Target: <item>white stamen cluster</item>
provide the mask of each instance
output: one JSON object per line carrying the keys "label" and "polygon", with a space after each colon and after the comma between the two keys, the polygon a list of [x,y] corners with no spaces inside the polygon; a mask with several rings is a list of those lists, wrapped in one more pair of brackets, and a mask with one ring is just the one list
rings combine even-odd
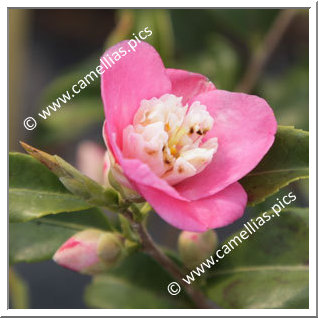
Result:
{"label": "white stamen cluster", "polygon": [[194,102],[191,106],[183,106],[181,102],[182,98],[171,94],[167,94],[157,98],[153,98],[150,100],[142,100],[140,107],[135,115],[133,123],[125,128],[123,136],[123,152],[125,157],[132,158],[136,158],[147,164],[152,171],[172,185],[179,183],[179,182],[200,172],[210,163],[218,147],[217,138],[211,138],[203,142],[203,139],[207,133],[213,127],[213,119],[205,107],[198,102]]}

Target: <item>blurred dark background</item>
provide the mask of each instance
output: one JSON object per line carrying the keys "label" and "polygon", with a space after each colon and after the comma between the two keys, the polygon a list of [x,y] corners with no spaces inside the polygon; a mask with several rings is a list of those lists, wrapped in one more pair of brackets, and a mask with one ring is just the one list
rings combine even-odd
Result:
{"label": "blurred dark background", "polygon": [[[76,165],[76,151],[82,140],[91,140],[103,146],[101,133],[103,113],[98,80],[46,120],[40,121],[34,131],[28,131],[23,126],[23,119],[29,116],[34,116],[68,89],[82,77],[96,67],[105,48],[122,40],[132,38],[132,33],[148,27],[154,32],[147,40],[160,52],[166,67],[181,68],[206,75],[221,89],[243,91],[264,97],[273,108],[279,124],[292,126],[308,131],[308,10],[297,10],[290,13],[272,9],[224,9],[184,10],[144,9],[136,10],[86,9],[9,9],[9,150],[23,152],[18,142],[22,140],[51,153],[56,153]],[[14,265],[14,269],[26,282],[30,292],[30,308],[86,308],[82,301],[83,290],[90,278],[59,267],[49,260],[42,263]],[[166,224],[153,213],[150,219],[150,230],[157,242],[174,247],[179,232]],[[282,192],[287,192],[291,188],[296,192],[298,206],[308,206],[308,181],[297,181]],[[217,231],[221,240],[235,230],[248,219],[253,209],[249,208],[244,218],[231,225]],[[269,209],[272,198],[254,208],[258,211]],[[279,192],[275,197],[281,197]]]}

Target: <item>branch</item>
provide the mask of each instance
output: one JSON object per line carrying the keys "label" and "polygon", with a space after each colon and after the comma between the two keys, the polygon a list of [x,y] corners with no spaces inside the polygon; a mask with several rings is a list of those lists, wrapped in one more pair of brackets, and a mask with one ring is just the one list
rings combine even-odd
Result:
{"label": "branch", "polygon": [[270,29],[266,35],[264,40],[255,52],[251,59],[246,71],[241,81],[237,86],[236,91],[248,93],[252,90],[256,83],[259,77],[269,58],[274,51],[275,50],[291,22],[298,12],[292,9],[286,9],[280,11],[273,24]]}
{"label": "branch", "polygon": [[177,265],[160,250],[156,245],[152,239],[144,226],[140,223],[134,221],[132,214],[128,210],[124,214],[129,221],[132,227],[140,236],[143,249],[146,253],[152,257],[170,273],[173,277],[177,279],[197,307],[202,309],[213,308],[220,308],[209,300],[209,304],[201,291],[193,288],[192,286],[184,282],[182,279],[184,275]]}

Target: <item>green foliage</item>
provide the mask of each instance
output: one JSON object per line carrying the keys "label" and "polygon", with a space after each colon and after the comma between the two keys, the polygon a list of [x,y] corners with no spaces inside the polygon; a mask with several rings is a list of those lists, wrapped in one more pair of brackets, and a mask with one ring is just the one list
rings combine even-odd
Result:
{"label": "green foliage", "polygon": [[[69,89],[87,74],[94,69],[99,65],[99,60],[98,56],[103,52],[100,52],[100,54],[95,54],[88,58],[84,61],[74,66],[58,77],[51,83],[46,88],[42,94],[42,97],[40,101],[42,107],[49,104],[64,93],[65,91]],[[96,96],[96,94],[100,94],[100,79],[96,79],[79,94],[81,94],[80,98],[75,97],[74,100],[80,99],[83,97],[87,97]]]}
{"label": "green foliage", "polygon": [[138,33],[148,27],[152,32],[151,36],[148,36],[145,41],[154,46],[159,53],[165,63],[173,57],[174,46],[174,42],[172,24],[169,10],[156,9],[158,10],[140,9],[136,10],[128,9],[118,11],[118,24],[108,39],[106,48],[110,47],[123,40],[135,39],[133,35],[134,33],[137,37]]}
{"label": "green foliage", "polygon": [[10,302],[11,304],[13,309],[28,309],[29,307],[29,302],[28,287],[25,281],[21,278],[19,274],[14,271],[13,268],[9,268],[9,288]]}
{"label": "green foliage", "polygon": [[171,10],[172,19],[173,23],[178,57],[174,66],[176,68],[181,68],[206,75],[219,89],[234,90],[245,70],[244,66],[248,63],[253,52],[261,41],[262,41],[272,22],[278,14],[279,10],[242,10],[238,9],[234,10],[208,10]]}
{"label": "green foliage", "polygon": [[91,206],[88,203],[70,193],[61,183],[57,177],[44,166],[30,156],[18,153],[13,153],[9,155],[9,218],[11,222],[24,222],[50,214],[54,214],[64,212],[68,212],[86,209]]}
{"label": "green foliage", "polygon": [[309,174],[309,134],[307,132],[289,127],[280,126],[276,135],[275,142],[269,151],[257,167],[241,180],[240,182],[248,194],[249,205],[250,204],[254,205],[262,201],[267,197],[276,192],[281,188],[296,180],[303,178],[307,178]]}
{"label": "green foliage", "polygon": [[118,267],[108,272],[107,274],[94,277],[92,284],[87,287],[85,294],[86,303],[91,307],[100,308],[111,308],[132,309],[136,308],[149,309],[182,308],[191,308],[191,304],[186,296],[183,292],[176,296],[172,296],[168,293],[167,288],[168,284],[174,280],[161,266],[148,256],[139,252],[129,257]]}
{"label": "green foliage", "polygon": [[[209,297],[225,308],[308,308],[308,262],[309,258],[308,247],[308,209],[287,209],[278,217],[272,212],[268,212],[273,218],[265,224],[245,241],[238,246],[212,269],[205,289]],[[240,234],[237,232],[223,244]]]}
{"label": "green foliage", "polygon": [[275,114],[279,121],[280,125],[290,125],[291,123],[296,127],[300,127],[305,130],[309,129],[308,121],[309,117],[309,96],[308,92],[309,82],[309,68],[306,61],[302,61],[283,72],[274,76],[264,75],[260,81],[259,86],[259,94],[266,99],[273,109]]}
{"label": "green foliage", "polygon": [[[36,140],[42,145],[65,142],[72,140],[79,135],[84,133],[91,127],[98,125],[102,126],[103,118],[103,111],[100,92],[100,79],[93,77],[94,81],[84,89],[80,93],[65,104],[61,102],[61,108],[55,112],[51,110],[51,117],[40,121],[37,129]],[[96,68],[99,64],[99,57],[103,52],[98,52],[83,62],[75,66],[71,69],[57,78],[46,88],[41,97],[38,109],[39,113],[69,89],[71,95],[71,87],[86,75]],[[70,121],[72,124],[72,130],[69,125]]]}
{"label": "green foliage", "polygon": [[[237,308],[235,309],[248,308],[265,309],[270,308],[274,309],[291,308],[308,308],[308,268],[301,266],[275,266],[273,267],[255,268],[248,267],[235,273],[224,273],[219,277],[215,277],[215,285],[209,289],[210,298],[217,302],[226,308]],[[218,293],[223,297],[221,298]]]}
{"label": "green foliage", "polygon": [[77,232],[89,228],[94,228],[106,230],[110,230],[111,227],[104,213],[95,208],[87,210],[48,216],[24,223],[10,223],[9,234],[9,255],[10,263],[27,262],[36,262],[51,259],[56,250],[70,237]]}
{"label": "green foliage", "polygon": [[[72,100],[66,105],[56,112],[52,112],[51,117],[41,122],[42,124],[39,128],[38,138],[40,143],[44,144],[70,141],[75,138],[85,133],[91,127],[99,127],[101,129],[104,118],[103,106],[100,97],[89,97],[91,96]],[[72,123],[70,130],[70,123]]]}
{"label": "green foliage", "polygon": [[59,179],[67,189],[75,195],[83,199],[91,205],[100,206],[104,207],[117,212],[118,208],[118,195],[116,191],[110,188],[106,188],[83,174],[76,169],[61,158],[56,155],[53,156],[21,142],[21,144],[28,153],[35,158],[48,167],[53,173],[59,177]]}
{"label": "green foliage", "polygon": [[263,10],[255,9],[250,10],[238,9],[229,9],[231,10],[225,9],[227,10],[208,10],[207,12],[211,17],[214,22],[214,25],[221,29],[226,30],[233,36],[237,37],[238,40],[245,42],[248,47],[252,49],[256,47],[264,38],[264,36],[268,30],[277,15],[280,10],[274,9]]}
{"label": "green foliage", "polygon": [[232,43],[225,37],[219,34],[213,33],[212,32],[208,38],[205,49],[199,52],[194,56],[192,55],[186,56],[182,59],[178,59],[172,68],[177,68],[186,69],[193,72],[203,74],[209,78],[216,86],[217,88],[222,89],[233,90],[237,82],[241,69],[239,56]]}

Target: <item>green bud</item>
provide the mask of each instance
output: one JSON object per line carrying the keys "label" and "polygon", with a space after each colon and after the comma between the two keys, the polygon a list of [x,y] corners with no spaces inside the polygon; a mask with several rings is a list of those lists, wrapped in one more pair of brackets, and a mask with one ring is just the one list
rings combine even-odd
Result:
{"label": "green bud", "polygon": [[129,182],[124,175],[122,170],[120,166],[116,163],[114,161],[111,154],[109,154],[110,160],[110,169],[108,173],[108,181],[111,186],[117,191],[119,192],[122,197],[125,201],[140,203],[145,201],[137,192],[129,187]]}
{"label": "green bud", "polygon": [[203,233],[199,233],[183,231],[180,235],[178,241],[178,247],[181,258],[186,267],[193,269],[206,259],[212,255],[216,249],[218,242],[217,235],[214,230],[210,230]]}
{"label": "green bud", "polygon": [[123,257],[125,253],[124,246],[125,240],[123,236],[117,233],[107,232],[106,232],[100,237],[97,252],[99,257],[103,262],[106,266],[112,267],[119,263],[120,261]]}

